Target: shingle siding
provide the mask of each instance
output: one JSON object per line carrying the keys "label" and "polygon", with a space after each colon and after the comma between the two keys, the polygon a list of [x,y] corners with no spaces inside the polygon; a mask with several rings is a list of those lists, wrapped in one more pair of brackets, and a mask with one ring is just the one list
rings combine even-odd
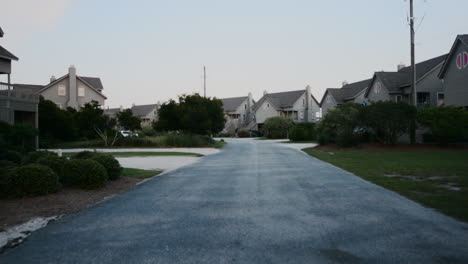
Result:
{"label": "shingle siding", "polygon": [[321,106],[322,110],[322,117],[325,117],[328,112],[333,109],[337,106],[337,102],[336,101],[331,94],[327,93],[326,97],[324,98]]}
{"label": "shingle siding", "polygon": [[[393,99],[391,95],[389,94],[388,90],[382,82],[377,78],[371,83],[369,94],[368,92],[368,94],[367,98],[369,102],[386,101],[391,100]],[[380,88],[377,87],[380,85]]]}
{"label": "shingle siding", "polygon": [[458,42],[458,47],[454,51],[454,56],[450,57],[448,62],[446,71],[444,77],[443,84],[445,92],[445,104],[448,105],[468,107],[468,67],[458,69],[456,63],[457,55],[464,52],[468,52],[468,48],[464,45]]}
{"label": "shingle siding", "polygon": [[437,67],[431,72],[429,72],[426,76],[417,83],[417,92],[429,92],[430,94],[430,106],[433,107],[437,106],[437,94],[443,92],[444,92],[443,84],[441,80],[438,78],[438,74],[442,66],[442,64]]}

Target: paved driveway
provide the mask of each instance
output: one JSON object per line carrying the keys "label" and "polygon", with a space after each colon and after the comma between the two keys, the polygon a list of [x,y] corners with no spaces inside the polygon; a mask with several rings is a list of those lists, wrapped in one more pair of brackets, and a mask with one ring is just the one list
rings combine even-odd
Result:
{"label": "paved driveway", "polygon": [[230,141],[223,152],[206,157],[196,164],[176,170],[138,186],[132,190],[75,215],[66,217],[33,234],[24,244],[0,256],[0,263],[362,263],[468,263],[468,225],[458,222],[358,178],[349,173],[277,143],[265,141],[240,140]]}

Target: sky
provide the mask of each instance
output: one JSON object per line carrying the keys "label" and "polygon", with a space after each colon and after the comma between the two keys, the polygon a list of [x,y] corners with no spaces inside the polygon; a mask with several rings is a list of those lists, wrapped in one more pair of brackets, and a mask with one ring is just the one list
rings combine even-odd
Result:
{"label": "sky", "polygon": [[[207,67],[207,95],[219,98],[245,96],[250,92],[257,101],[264,92],[276,92],[305,89],[307,85],[311,86],[313,94],[319,102],[326,88],[341,88],[343,81],[353,82],[371,78],[375,71],[395,71],[399,63],[409,64],[410,59],[408,18],[409,2],[404,0],[229,0],[1,0],[0,25],[5,33],[0,44],[21,59],[13,64],[12,83],[47,84],[51,76],[61,77],[66,74],[70,65],[75,65],[79,76],[101,77],[107,98],[106,107],[129,107],[133,104],[148,104],[175,99],[181,94],[203,93],[203,66]],[[468,0],[415,0],[416,34],[416,60],[421,61],[448,53],[457,34],[468,34],[466,15]]]}

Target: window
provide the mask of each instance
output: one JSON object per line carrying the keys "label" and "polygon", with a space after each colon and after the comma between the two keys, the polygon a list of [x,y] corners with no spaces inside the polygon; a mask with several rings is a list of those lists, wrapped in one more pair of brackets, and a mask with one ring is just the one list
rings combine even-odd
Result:
{"label": "window", "polygon": [[85,95],[85,88],[83,87],[79,87],[78,90],[78,96],[80,97],[84,97]]}
{"label": "window", "polygon": [[66,94],[66,90],[65,85],[59,85],[58,88],[58,95],[61,96],[65,96]]}
{"label": "window", "polygon": [[418,105],[428,105],[430,101],[430,94],[426,92],[419,92],[421,93],[417,93],[417,101]]}
{"label": "window", "polygon": [[304,118],[304,113],[305,112],[301,111],[299,117],[302,121]]}
{"label": "window", "polygon": [[244,108],[247,109],[247,105],[245,103]]}
{"label": "window", "polygon": [[402,96],[400,95],[396,95],[395,99],[397,103],[403,102],[402,101]]}
{"label": "window", "polygon": [[441,106],[445,105],[445,94],[442,92],[438,93],[437,94],[437,106]]}
{"label": "window", "polygon": [[378,82],[377,82],[374,87],[374,93],[378,94],[380,93],[382,89],[382,85]]}

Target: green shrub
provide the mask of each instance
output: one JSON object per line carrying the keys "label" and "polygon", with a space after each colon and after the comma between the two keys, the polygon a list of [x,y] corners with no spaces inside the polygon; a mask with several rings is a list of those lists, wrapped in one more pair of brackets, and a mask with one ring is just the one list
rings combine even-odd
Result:
{"label": "green shrub", "polygon": [[283,138],[287,138],[288,136],[289,131],[294,124],[293,121],[283,117],[272,117],[267,119],[263,125],[262,129],[261,129],[263,134],[268,138],[273,139]]}
{"label": "green shrub", "polygon": [[15,197],[43,195],[56,192],[60,188],[58,177],[53,170],[48,167],[42,165],[36,164],[30,164],[14,169],[11,174],[11,178],[9,184],[12,190]]}
{"label": "green shrub", "polygon": [[334,109],[329,111],[319,124],[317,124],[316,128],[318,140],[321,145],[335,143],[349,146],[348,142],[354,142],[350,145],[359,144],[359,139],[358,137],[351,139],[350,133],[352,133],[355,129],[360,127],[361,124],[360,115],[364,106],[353,103],[347,103],[345,104],[339,105]]}
{"label": "green shrub", "polygon": [[295,141],[300,141],[315,140],[317,136],[316,133],[316,127],[315,123],[301,123],[294,125],[290,132],[289,137],[290,140]]}
{"label": "green shrub", "polygon": [[112,156],[110,155],[106,155],[102,154],[92,157],[91,159],[101,164],[106,170],[108,177],[109,180],[114,180],[118,179],[121,175],[123,169],[120,165],[119,161]]}
{"label": "green shrub", "polygon": [[360,139],[359,136],[354,133],[350,130],[347,130],[343,131],[339,131],[341,132],[337,134],[336,139],[336,144],[342,147],[352,147],[357,145],[360,143]]}
{"label": "green shrub", "polygon": [[191,134],[181,134],[169,133],[163,137],[162,142],[163,146],[170,147],[205,147],[214,144],[215,142],[211,137],[203,135]]}
{"label": "green shrub", "polygon": [[15,151],[9,150],[1,150],[0,155],[0,160],[5,160],[13,162],[19,164],[21,163],[22,157],[20,153]]}
{"label": "green shrub", "polygon": [[250,137],[250,133],[248,131],[244,130],[241,130],[237,132],[237,136],[240,138],[248,138]]}
{"label": "green shrub", "polygon": [[151,126],[144,126],[141,131],[140,134],[141,135],[145,136],[150,137],[156,136],[158,134],[156,130]]}
{"label": "green shrub", "polygon": [[378,141],[385,144],[396,144],[400,136],[410,132],[411,124],[415,122],[417,110],[414,106],[404,103],[398,103],[390,101],[380,101],[372,103],[368,106],[363,108],[359,117],[364,123],[364,124]]}
{"label": "green shrub", "polygon": [[23,164],[27,164],[36,163],[37,161],[38,160],[42,158],[49,158],[58,157],[58,155],[56,153],[47,151],[35,151],[27,153],[23,159]]}
{"label": "green shrub", "polygon": [[100,154],[94,151],[81,151],[72,156],[71,159],[90,159]]}
{"label": "green shrub", "polygon": [[424,138],[425,142],[429,140],[443,144],[463,141],[467,139],[468,135],[468,111],[464,109],[451,106],[445,106],[441,107],[427,108],[419,111],[417,115],[418,122],[422,125],[428,127],[431,131],[429,135],[425,135]]}
{"label": "green shrub", "polygon": [[65,165],[68,160],[67,159],[63,157],[54,156],[50,156],[48,157],[42,157],[38,159],[36,163],[42,165],[46,166],[50,168],[56,173],[60,181],[63,177],[63,173]]}
{"label": "green shrub", "polygon": [[107,179],[107,173],[105,168],[95,160],[74,159],[66,163],[64,167],[64,173],[62,179],[62,183],[66,186],[76,187],[84,189],[95,189],[103,187]]}
{"label": "green shrub", "polygon": [[7,197],[12,195],[12,190],[11,174],[14,169],[18,167],[18,164],[11,161],[5,160],[0,160],[0,197]]}

